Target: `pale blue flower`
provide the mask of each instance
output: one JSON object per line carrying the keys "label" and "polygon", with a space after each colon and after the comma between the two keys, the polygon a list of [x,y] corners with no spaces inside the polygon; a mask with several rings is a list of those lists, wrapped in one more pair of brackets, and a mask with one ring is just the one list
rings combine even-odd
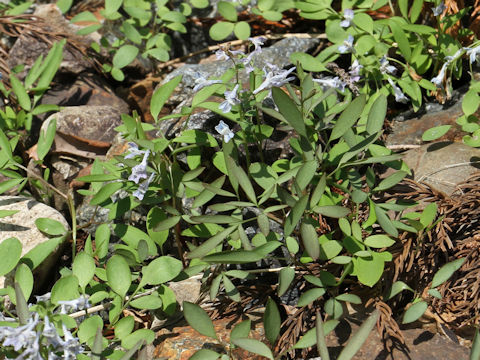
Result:
{"label": "pale blue flower", "polygon": [[219,105],[219,109],[222,110],[223,113],[227,113],[231,111],[233,105],[234,106],[240,104],[240,101],[237,96],[237,92],[239,87],[239,84],[237,84],[232,91],[230,91],[226,90],[224,93],[225,101],[224,101]]}
{"label": "pale blue flower", "polygon": [[354,11],[351,9],[345,9],[343,13],[343,19],[345,19],[341,21],[340,24],[341,27],[348,28],[353,20],[354,16]]}
{"label": "pale blue flower", "polygon": [[193,92],[196,92],[200,90],[205,87],[215,84],[220,84],[223,82],[220,80],[208,80],[203,77],[199,77],[195,79],[195,84],[196,84],[193,89]]}
{"label": "pale blue flower", "polygon": [[252,52],[256,52],[260,53],[262,50],[261,46],[264,45],[264,41],[267,39],[263,37],[258,37],[256,38],[249,38],[250,42],[254,45],[254,51]]}
{"label": "pale blue flower", "polygon": [[129,153],[123,158],[128,159],[136,157],[134,156],[142,155],[142,156],[144,155],[146,151],[144,150],[139,150],[138,146],[136,143],[132,142],[128,142],[128,145],[129,147],[127,151]]}
{"label": "pale blue flower", "polygon": [[338,48],[338,51],[343,54],[346,53],[350,52],[354,52],[353,44],[354,40],[354,37],[351,35],[350,34],[346,40],[345,39],[342,46],[341,44]]}
{"label": "pale blue flower", "polygon": [[474,48],[467,48],[467,55],[469,55],[469,60],[471,64],[475,63],[480,52],[480,46],[478,46]]}
{"label": "pale blue flower", "polygon": [[346,83],[342,81],[337,77],[333,78],[329,77],[322,79],[313,79],[313,81],[319,83],[322,87],[327,88],[335,88],[340,91],[344,92],[346,85]]}
{"label": "pale blue flower", "polygon": [[355,59],[352,64],[349,72],[350,78],[352,82],[358,82],[360,79],[360,71],[363,67],[364,66],[360,64],[357,59]]}
{"label": "pale blue flower", "polygon": [[72,359],[72,360],[76,359],[76,355],[82,353],[84,349],[80,344],[78,338],[73,337],[73,336],[63,323],[62,328],[64,335],[64,340],[62,340],[60,346],[63,351],[63,359],[66,360]]}
{"label": "pale blue flower", "polygon": [[434,16],[438,16],[442,14],[446,9],[446,7],[443,1],[436,7],[432,8],[432,13],[433,11]]}
{"label": "pale blue flower", "polygon": [[442,87],[442,84],[444,80],[446,72],[446,70],[449,64],[449,62],[445,62],[447,63],[444,63],[437,76],[432,79],[431,78],[431,82],[435,84],[438,87]]}
{"label": "pale blue flower", "polygon": [[393,81],[389,78],[387,79],[390,84],[391,85],[394,92],[395,100],[398,102],[402,103],[406,103],[409,101],[408,97],[406,97],[399,87],[397,87]]}
{"label": "pale blue flower", "polygon": [[69,312],[77,311],[87,309],[90,307],[88,296],[81,295],[79,298],[73,300],[65,301],[58,301],[58,304],[62,306],[61,307],[60,313],[62,314],[66,314]]}
{"label": "pale blue flower", "polygon": [[380,60],[380,72],[383,74],[389,74],[387,73],[393,74],[397,71],[396,67],[392,65],[389,65],[389,61],[387,60],[386,56],[383,56]]}
{"label": "pale blue flower", "polygon": [[277,71],[273,70],[273,67],[269,67],[272,69],[268,72],[264,67],[265,79],[259,87],[253,91],[254,95],[265,89],[273,87],[280,87],[291,81],[295,79],[295,77],[289,77],[287,76],[297,68],[294,67],[288,70],[281,70]]}
{"label": "pale blue flower", "polygon": [[218,60],[228,60],[229,58],[225,51],[224,51],[221,49],[220,49],[215,52],[216,58]]}
{"label": "pale blue flower", "polygon": [[56,328],[53,323],[51,323],[48,316],[45,316],[44,321],[44,326],[42,332],[43,337],[45,338],[47,342],[55,348],[57,348],[61,346],[62,340],[58,333]]}
{"label": "pale blue flower", "polygon": [[152,182],[155,175],[155,173],[152,173],[148,179],[141,183],[137,190],[134,191],[133,194],[138,200],[142,201],[146,192],[147,191],[149,187],[151,182]]}
{"label": "pale blue flower", "polygon": [[139,183],[140,179],[146,179],[148,178],[147,169],[147,163],[150,152],[149,150],[146,150],[142,162],[132,168],[132,172],[128,179],[129,180],[134,182],[137,184]]}
{"label": "pale blue flower", "polygon": [[219,123],[216,127],[215,125],[215,130],[221,135],[225,138],[224,139],[225,143],[227,143],[234,137],[234,133],[230,130],[228,125],[222,120],[221,119]]}
{"label": "pale blue flower", "polygon": [[27,359],[31,360],[42,359],[38,357],[40,345],[40,333],[34,330],[39,322],[39,314],[35,312],[34,316],[29,318],[27,324],[15,328],[7,326],[0,326],[0,343],[5,347],[12,346],[15,352],[19,352],[22,348],[23,352],[17,359]]}

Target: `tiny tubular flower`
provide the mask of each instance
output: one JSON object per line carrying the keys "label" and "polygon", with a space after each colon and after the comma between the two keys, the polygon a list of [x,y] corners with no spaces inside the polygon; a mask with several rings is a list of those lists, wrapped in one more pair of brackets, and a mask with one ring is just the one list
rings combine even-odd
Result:
{"label": "tiny tubular flower", "polygon": [[64,339],[61,343],[61,348],[63,351],[63,359],[67,360],[72,359],[76,359],[76,355],[81,353],[84,349],[80,344],[78,338],[73,337],[73,336],[63,323],[62,327],[64,335]]}
{"label": "tiny tubular flower", "polygon": [[475,63],[480,52],[480,46],[479,46],[472,48],[468,48],[467,51],[467,55],[469,55],[469,60],[471,64]]}
{"label": "tiny tubular flower", "polygon": [[73,300],[65,301],[58,301],[58,304],[61,305],[61,313],[64,314],[71,311],[77,311],[87,309],[90,307],[88,296],[81,295],[79,298]]}
{"label": "tiny tubular flower", "polygon": [[4,341],[3,342],[2,347],[13,346],[14,351],[18,352],[21,349],[37,348],[39,345],[39,338],[36,331],[34,329],[39,322],[39,317],[38,313],[35,313],[34,316],[29,318],[27,324],[15,328],[8,326],[0,326],[0,342]]}
{"label": "tiny tubular flower", "polygon": [[383,74],[389,74],[387,73],[393,74],[395,73],[397,69],[393,65],[389,65],[389,61],[387,60],[386,56],[383,56],[380,60],[380,72]]}
{"label": "tiny tubular flower", "polygon": [[225,143],[227,143],[234,137],[234,133],[230,130],[228,125],[222,120],[221,119],[217,126],[215,126],[215,130],[221,135],[225,138],[224,139]]}
{"label": "tiny tubular flower", "polygon": [[193,89],[193,92],[196,92],[200,90],[205,87],[215,84],[220,84],[223,82],[220,80],[208,80],[203,77],[197,77],[195,80],[195,84],[196,84]]}
{"label": "tiny tubular flower", "polygon": [[267,71],[264,67],[264,72],[266,76],[265,79],[259,87],[253,91],[254,95],[265,89],[273,87],[280,87],[291,81],[295,79],[295,77],[288,77],[289,74],[293,72],[296,68],[294,67],[287,70],[274,71],[276,70]]}
{"label": "tiny tubular flower", "polygon": [[352,82],[358,82],[360,79],[360,71],[363,67],[363,65],[359,64],[358,60],[356,59],[355,59],[352,64],[350,68],[349,74]]}
{"label": "tiny tubular flower", "polygon": [[329,88],[335,88],[340,91],[344,92],[346,85],[346,83],[342,81],[337,77],[333,78],[329,77],[322,79],[313,79],[313,81],[319,83],[322,87]]}
{"label": "tiny tubular flower", "polygon": [[220,49],[215,52],[216,58],[218,60],[228,60],[229,58],[225,51],[221,49]]}
{"label": "tiny tubular flower", "polygon": [[345,39],[342,46],[341,44],[338,48],[338,51],[343,54],[346,53],[350,52],[354,52],[353,44],[354,40],[354,37],[351,35],[350,34],[346,40]]}
{"label": "tiny tubular flower", "polygon": [[128,179],[129,180],[134,182],[137,184],[139,183],[140,179],[147,179],[148,175],[147,174],[147,163],[150,152],[150,150],[146,150],[142,162],[132,168],[132,172]]}
{"label": "tiny tubular flower", "polygon": [[262,50],[261,46],[264,45],[266,38],[262,37],[259,37],[255,38],[249,38],[250,42],[254,45],[254,51],[252,52],[261,52]]}
{"label": "tiny tubular flower", "polygon": [[139,150],[138,146],[136,143],[132,142],[128,142],[128,145],[129,147],[127,151],[129,153],[123,158],[128,159],[133,158],[136,156],[140,155],[144,155],[146,151],[144,150]]}
{"label": "tiny tubular flower", "polygon": [[408,97],[406,97],[399,87],[395,85],[395,83],[389,78],[387,79],[390,84],[391,85],[394,92],[395,98],[396,101],[402,103],[406,103],[409,101]]}
{"label": "tiny tubular flower", "polygon": [[442,87],[442,84],[445,77],[447,66],[448,68],[449,62],[447,62],[443,64],[441,70],[440,68],[439,74],[435,77],[431,79],[431,82],[435,84],[438,87]]}
{"label": "tiny tubular flower", "polygon": [[343,13],[343,19],[345,19],[341,21],[340,24],[341,27],[348,28],[353,20],[354,16],[354,11],[351,9],[345,9]]}
{"label": "tiny tubular flower", "polygon": [[151,182],[152,182],[155,175],[155,173],[152,173],[148,179],[141,183],[137,190],[134,191],[132,195],[136,197],[138,200],[142,201],[146,192],[147,191],[149,187]]}
{"label": "tiny tubular flower", "polygon": [[237,96],[237,92],[239,87],[238,83],[231,92],[227,90],[224,92],[225,100],[219,105],[219,109],[222,110],[223,113],[227,113],[231,111],[233,105],[234,106],[240,104],[240,101]]}
{"label": "tiny tubular flower", "polygon": [[438,16],[442,14],[446,9],[446,7],[443,1],[436,7],[432,8],[432,13],[433,11],[434,16]]}

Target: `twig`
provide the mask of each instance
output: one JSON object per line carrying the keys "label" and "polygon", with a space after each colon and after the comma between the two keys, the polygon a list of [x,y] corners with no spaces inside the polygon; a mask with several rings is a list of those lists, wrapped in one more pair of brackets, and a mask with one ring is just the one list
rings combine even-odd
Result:
{"label": "twig", "polygon": [[415,149],[421,147],[421,145],[407,144],[400,144],[396,145],[387,145],[386,147],[391,150],[396,150],[411,149]]}

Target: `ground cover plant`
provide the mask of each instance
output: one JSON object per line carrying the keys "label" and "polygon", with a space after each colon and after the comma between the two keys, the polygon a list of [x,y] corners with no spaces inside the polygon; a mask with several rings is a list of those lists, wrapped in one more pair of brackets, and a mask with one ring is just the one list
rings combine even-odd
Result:
{"label": "ground cover plant", "polygon": [[[399,275],[391,282],[395,257],[401,250],[407,233],[416,243],[419,254],[443,219],[435,202],[411,211],[418,203],[388,196],[412,173],[397,154],[383,144],[385,124],[388,110],[399,111],[410,106],[416,112],[428,98],[444,102],[450,97],[456,81],[470,82],[462,104],[464,114],[456,121],[467,134],[462,141],[471,146],[478,146],[479,125],[475,114],[480,104],[479,87],[472,73],[480,50],[475,31],[459,25],[461,21],[474,20],[474,7],[451,11],[454,2],[402,1],[298,1],[219,2],[215,5],[220,18],[208,29],[212,40],[222,40],[233,34],[246,44],[244,51],[224,44],[215,53],[217,59],[230,61],[231,66],[220,78],[197,77],[191,102],[178,113],[159,115],[183,78],[177,77],[165,82],[152,95],[149,110],[153,122],[147,123],[136,112],[122,115],[122,124],[116,130],[128,144],[127,151],[108,160],[94,160],[89,174],[78,179],[90,186],[76,191],[93,206],[108,210],[108,221],[100,224],[79,244],[75,196],[52,186],[48,156],[57,129],[53,120],[36,136],[31,125],[41,113],[58,110],[57,105],[38,105],[60,66],[68,39],[54,43],[45,59],[39,58],[22,79],[23,66],[11,69],[3,63],[0,89],[5,100],[0,112],[0,172],[10,179],[0,184],[0,193],[17,186],[18,193],[34,194],[47,203],[55,192],[67,202],[71,229],[50,218],[39,219],[35,225],[51,239],[21,257],[22,242],[13,237],[0,242],[0,254],[10,254],[0,266],[0,275],[10,275],[6,287],[1,289],[0,354],[6,358],[47,359],[59,357],[81,359],[146,357],[145,345],[154,342],[156,332],[139,324],[126,310],[135,309],[167,318],[182,310],[184,318],[195,330],[219,343],[221,350],[201,349],[191,359],[230,359],[236,347],[271,359],[290,358],[318,353],[324,359],[330,359],[324,336],[334,330],[351,305],[370,314],[337,358],[351,359],[376,325],[386,334],[399,334],[397,322],[414,323],[446,292],[439,291],[470,256],[445,256],[435,262],[419,284],[405,282]],[[106,0],[100,20],[89,10],[72,16],[71,23],[91,23],[78,31],[80,35],[114,27],[115,38],[104,36],[92,46],[106,75],[117,81],[127,80],[125,68],[138,57],[153,58],[154,67],[170,58],[172,32],[187,32],[185,25],[195,9],[208,8],[209,1],[190,2]],[[255,36],[245,16],[249,13],[275,23],[290,14],[318,22],[327,39],[318,54],[296,53],[291,56],[292,67],[284,69],[268,63],[262,68],[255,67],[254,57],[266,46],[269,37]],[[251,337],[251,320],[241,321],[232,329],[228,343],[218,338],[209,315],[200,305],[185,301],[179,307],[169,284],[196,276],[201,278],[211,303],[222,298],[220,306],[244,307],[256,297],[242,289],[265,281],[270,290],[263,292],[265,342]],[[34,293],[34,271],[62,242],[71,245],[71,264],[64,267],[46,295]],[[289,318],[281,312],[284,297],[301,288],[295,307],[309,328],[300,333],[289,332]],[[14,28],[32,19],[20,16],[33,4],[19,1],[4,5],[3,22]],[[288,131],[289,157],[273,158],[265,151],[267,141],[279,131]],[[190,118],[199,110],[208,110],[222,117],[211,132],[189,128]],[[35,138],[39,173],[27,168],[21,152]],[[183,119],[177,136],[170,138],[158,131],[160,123],[173,118]],[[422,139],[434,141],[451,129],[448,125],[427,130]],[[74,4],[69,0],[56,3],[66,15]],[[476,336],[471,358],[478,358],[478,340]],[[274,279],[263,276],[272,267],[277,269]],[[13,211],[0,211],[0,217],[15,216]],[[134,212],[146,215],[139,221],[132,218]]]}

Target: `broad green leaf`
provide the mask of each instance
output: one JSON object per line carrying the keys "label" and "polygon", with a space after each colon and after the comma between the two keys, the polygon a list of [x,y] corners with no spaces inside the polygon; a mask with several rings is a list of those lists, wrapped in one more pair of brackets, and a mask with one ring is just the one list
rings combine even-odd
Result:
{"label": "broad green leaf", "polygon": [[190,360],[217,360],[221,355],[212,350],[208,349],[203,349],[199,350],[188,359]]}
{"label": "broad green leaf", "polygon": [[315,176],[318,165],[316,160],[310,160],[301,165],[301,166],[298,172],[295,180],[301,192],[302,191],[303,191],[310,183],[313,177]]}
{"label": "broad green leaf", "polygon": [[315,288],[307,291],[301,295],[298,301],[297,306],[302,307],[307,305],[316,300],[325,294],[325,289],[321,288]]}
{"label": "broad green leaf", "polygon": [[237,23],[236,23],[234,27],[234,33],[237,38],[241,40],[246,40],[250,37],[251,33],[250,25],[245,21],[241,21]]}
{"label": "broad green leaf", "polygon": [[51,299],[52,303],[56,304],[60,301],[67,301],[77,299],[80,295],[78,291],[78,280],[76,276],[72,275],[68,275],[59,279],[53,286],[51,293]]}
{"label": "broad green leaf", "polygon": [[121,340],[122,339],[127,336],[133,331],[135,323],[134,317],[130,315],[125,317],[124,317],[118,321],[115,325],[114,330],[115,337],[116,337]]}
{"label": "broad green leaf", "polygon": [[[34,278],[31,269],[25,264],[20,264],[16,270],[14,279],[15,283],[18,283],[22,291],[22,293],[27,301],[30,297],[33,289],[34,283]],[[53,294],[53,289],[52,292]]]}
{"label": "broad green leaf", "polygon": [[39,218],[35,220],[35,223],[38,229],[42,232],[48,235],[55,236],[62,235],[66,233],[66,230],[63,224],[62,225],[59,221],[48,218]]}
{"label": "broad green leaf", "polygon": [[277,295],[280,297],[281,296],[287,291],[295,276],[295,269],[288,267],[281,269],[279,273],[279,279],[277,291]]}
{"label": "broad green leaf", "polygon": [[162,307],[162,302],[160,298],[159,298],[157,294],[152,294],[150,295],[142,296],[138,298],[131,301],[130,305],[136,308],[144,310],[153,310],[158,309]]}
{"label": "broad green leaf", "polygon": [[11,146],[9,141],[7,137],[0,127],[0,147],[2,151],[9,159],[13,160],[13,158]]}
{"label": "broad green leaf", "polygon": [[368,117],[366,128],[368,134],[375,134],[379,132],[383,127],[386,115],[387,107],[387,100],[385,94],[380,94],[374,102],[369,112]]}
{"label": "broad green leaf", "polygon": [[339,356],[338,355],[338,360],[351,360],[354,356],[360,349],[367,339],[370,333],[376,324],[379,316],[378,310],[375,310],[362,324],[348,342],[342,350]]}
{"label": "broad green leaf", "polygon": [[404,290],[408,290],[412,292],[414,292],[414,290],[402,281],[396,281],[392,286],[390,290],[386,296],[386,300],[388,300],[392,298]]}
{"label": "broad green leaf", "polygon": [[182,76],[177,76],[168,82],[162,85],[156,90],[152,96],[150,103],[150,111],[153,118],[157,121],[159,114],[165,103],[171,95],[182,79]]}
{"label": "broad green leaf", "polygon": [[441,125],[429,129],[425,131],[422,135],[422,140],[425,141],[432,141],[437,139],[441,137],[447,133],[450,129],[452,125]]}
{"label": "broad green leaf", "polygon": [[136,46],[130,45],[124,45],[118,49],[113,58],[112,62],[114,67],[118,69],[120,69],[128,65],[135,59],[138,54],[139,50]]}
{"label": "broad green leaf", "polygon": [[354,304],[361,304],[362,302],[359,296],[352,294],[345,294],[347,293],[336,296],[336,300],[353,303]]}
{"label": "broad green leaf", "polygon": [[366,99],[365,95],[361,95],[353,100],[342,113],[336,122],[332,130],[330,137],[330,141],[337,139],[344,135],[355,123],[360,116],[363,110],[365,105]]}
{"label": "broad green leaf", "polygon": [[274,345],[277,338],[280,332],[281,320],[280,313],[276,304],[270,297],[267,302],[263,318],[263,322],[265,331],[265,336],[269,341],[271,345]]}
{"label": "broad green leaf", "polygon": [[234,24],[230,22],[226,22],[220,21],[210,27],[209,34],[212,39],[216,41],[220,41],[224,39],[230,35],[234,29]]}
{"label": "broad green leaf", "polygon": [[419,301],[414,304],[408,308],[404,314],[402,322],[403,324],[407,324],[413,322],[417,320],[424,314],[428,307],[428,304],[424,301]]}
{"label": "broad green leaf", "polygon": [[462,266],[466,259],[467,258],[462,258],[455,260],[444,265],[437,271],[433,278],[431,288],[434,288],[442,284],[450,278],[453,274],[456,271]]}
{"label": "broad green leaf", "polygon": [[437,204],[435,203],[429,203],[425,208],[422,212],[422,213],[419,220],[420,222],[425,228],[431,225],[434,221],[436,217],[437,213]]}
{"label": "broad green leaf", "polygon": [[106,257],[108,253],[108,249],[111,233],[110,229],[108,225],[108,224],[103,223],[105,224],[102,224],[96,229],[95,234],[95,247],[96,245],[95,254],[100,258],[98,259],[102,259]]}
{"label": "broad green leaf", "polygon": [[327,70],[323,62],[318,59],[307,53],[301,52],[295,52],[290,55],[290,61],[295,65],[298,61],[304,70],[309,71],[316,72],[327,71]]}
{"label": "broad green leaf", "polygon": [[42,263],[51,253],[57,249],[61,242],[65,241],[65,237],[55,237],[57,238],[52,238],[44,242],[39,244],[32,249],[26,254],[22,257],[21,261],[27,263],[31,269],[34,269]]}
{"label": "broad green leaf", "polygon": [[304,120],[301,113],[298,109],[293,100],[280,88],[274,87],[272,90],[272,95],[275,102],[280,112],[297,133],[305,137],[307,136],[306,131]]}
{"label": "broad green leaf", "polygon": [[285,221],[284,230],[284,236],[289,236],[293,231],[300,220],[303,216],[303,214],[307,206],[308,200],[308,194],[303,196],[297,201],[287,217]]}
{"label": "broad green leaf", "polygon": [[110,15],[116,12],[121,6],[123,2],[123,0],[105,0],[105,13],[108,15]]}
{"label": "broad green leaf", "polygon": [[127,336],[121,340],[121,346],[126,349],[130,349],[137,345],[138,341],[146,342],[144,343],[149,344],[153,342],[155,338],[155,332],[149,329],[139,329]]}
{"label": "broad green leaf", "polygon": [[143,277],[141,282],[145,282],[151,285],[158,285],[170,281],[179,275],[183,268],[181,261],[172,257],[168,256],[162,256],[157,258],[151,262],[145,267],[142,270]]}
{"label": "broad green leaf", "polygon": [[81,252],[76,255],[72,265],[72,273],[78,278],[79,286],[84,290],[86,286],[94,276],[95,270],[96,268],[94,259],[91,256],[84,252]]}
{"label": "broad green leaf", "polygon": [[380,234],[378,235],[373,235],[369,236],[364,240],[364,244],[371,247],[376,248],[381,248],[388,247],[394,244],[396,242],[395,241],[386,235]]}
{"label": "broad green leaf", "polygon": [[252,320],[248,319],[237,324],[232,330],[230,334],[230,338],[231,340],[239,338],[247,338],[251,329],[251,321]]}
{"label": "broad green leaf", "polygon": [[218,4],[218,12],[227,20],[232,22],[236,22],[238,18],[237,13],[237,11],[235,7],[232,3],[225,1],[220,1]]}
{"label": "broad green leaf", "polygon": [[[316,342],[316,328],[315,328],[308,330],[305,334],[293,347],[293,348],[298,349],[308,348],[314,346]],[[332,331],[333,331],[338,324],[339,320],[332,319],[325,322],[323,322],[323,332],[326,336],[327,335]]]}
{"label": "broad green leaf", "polygon": [[472,90],[467,91],[462,101],[462,109],[465,115],[467,116],[475,113],[477,110],[480,104],[480,97],[476,91],[472,89]]}
{"label": "broad green leaf", "polygon": [[13,270],[17,264],[20,258],[22,249],[22,245],[20,241],[16,238],[8,238],[4,240],[0,243],[0,254],[2,254],[2,260],[0,263],[0,276],[3,276]]}
{"label": "broad green leaf", "polygon": [[371,287],[377,283],[380,279],[383,273],[384,267],[384,260],[382,256],[375,252],[370,251],[371,256],[370,258],[364,257],[353,258],[354,268],[355,273],[357,276],[359,281],[363,284]]}
{"label": "broad green leaf", "polygon": [[226,295],[231,299],[236,302],[241,302],[241,299],[240,294],[238,290],[229,278],[225,275],[223,275],[222,278],[225,290]]}
{"label": "broad green leaf", "polygon": [[381,181],[378,185],[378,186],[373,189],[375,191],[383,191],[388,189],[394,186],[400,182],[407,174],[407,172],[403,171],[397,171]]}
{"label": "broad green leaf", "polygon": [[320,247],[317,233],[313,225],[308,223],[302,222],[300,229],[302,239],[305,249],[310,257],[314,260],[318,259],[320,252]]}
{"label": "broad green leaf", "polygon": [[106,268],[106,274],[108,283],[112,290],[120,296],[124,298],[130,286],[132,280],[131,277],[131,273],[128,265],[126,261],[122,256],[118,255],[114,255],[107,261]]}
{"label": "broad green leaf", "polygon": [[237,338],[239,339],[234,339],[232,340],[233,344],[234,344],[252,353],[254,353],[263,356],[271,360],[275,360],[272,353],[268,346],[258,340],[246,338]]}
{"label": "broad green leaf", "polygon": [[82,321],[82,322],[79,326],[78,330],[77,335],[81,343],[87,343],[91,338],[95,337],[98,328],[103,329],[103,322],[102,318],[98,315],[94,315],[89,317]]}
{"label": "broad green leaf", "polygon": [[183,301],[183,309],[184,315],[186,320],[190,326],[201,334],[210,338],[217,339],[213,324],[207,313],[199,306],[191,302]]}

